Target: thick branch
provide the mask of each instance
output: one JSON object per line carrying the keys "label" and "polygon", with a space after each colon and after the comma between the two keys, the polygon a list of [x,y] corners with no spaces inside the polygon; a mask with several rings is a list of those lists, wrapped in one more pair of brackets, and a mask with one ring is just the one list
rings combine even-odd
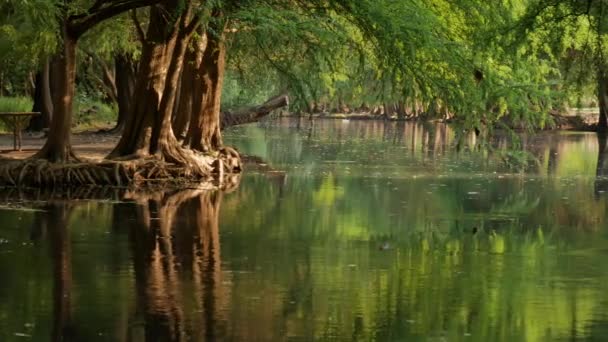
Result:
{"label": "thick branch", "polygon": [[79,37],[94,26],[102,21],[127,11],[141,7],[154,5],[159,3],[163,0],[119,0],[111,2],[105,7],[99,5],[100,1],[96,2],[89,10],[87,14],[74,15],[69,18],[71,33],[74,37],[78,38]]}
{"label": "thick branch", "polygon": [[232,126],[255,122],[268,115],[274,110],[289,105],[289,99],[287,95],[278,95],[268,100],[261,105],[240,109],[234,112],[221,112],[221,125],[222,129]]}

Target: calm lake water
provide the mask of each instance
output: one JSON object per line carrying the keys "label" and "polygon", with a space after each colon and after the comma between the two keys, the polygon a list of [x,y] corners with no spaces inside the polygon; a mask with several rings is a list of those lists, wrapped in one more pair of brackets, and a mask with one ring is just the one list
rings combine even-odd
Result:
{"label": "calm lake water", "polygon": [[54,340],[85,341],[311,341],[499,341],[608,340],[608,201],[608,165],[604,139],[589,133],[545,133],[520,141],[527,153],[508,153],[508,138],[497,139],[492,150],[473,148],[473,137],[465,139],[457,153],[455,132],[443,125],[344,121],[317,121],[313,128],[305,121],[299,130],[294,120],[264,126],[245,126],[226,133],[225,141],[246,153],[262,157],[268,164],[246,171],[238,188],[228,193],[187,191],[162,194],[128,194],[124,201],[55,201],[51,203],[12,203],[32,210],[0,209],[0,341]]}

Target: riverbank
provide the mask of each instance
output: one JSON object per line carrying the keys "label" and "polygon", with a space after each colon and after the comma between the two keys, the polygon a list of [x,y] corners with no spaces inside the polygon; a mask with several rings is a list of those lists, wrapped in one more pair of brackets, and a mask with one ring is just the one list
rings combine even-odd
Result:
{"label": "riverbank", "polygon": [[[308,113],[299,114],[293,112],[284,116],[292,118],[310,119],[350,120],[373,121],[408,122],[414,121],[427,122],[443,122],[448,123],[452,122],[453,118],[427,118],[419,116],[408,116],[402,117],[395,115],[376,114],[367,112],[333,113],[324,112],[312,114]],[[554,123],[546,126],[544,130],[559,130],[582,131],[596,131],[599,115],[598,109],[590,108],[571,109],[566,113],[561,114],[554,113],[550,114]],[[505,121],[507,125],[517,129],[517,125]]]}
{"label": "riverbank", "polygon": [[[120,137],[118,134],[99,134],[95,132],[87,131],[72,134],[72,145],[76,154],[80,157],[92,162],[101,162],[105,156],[109,154],[112,149],[117,143]],[[22,151],[13,151],[13,134],[0,134],[0,158],[7,159],[24,159],[30,157],[44,145],[46,138],[45,133],[23,133]]]}
{"label": "riverbank", "polygon": [[75,157],[67,163],[50,163],[44,159],[31,159],[44,145],[46,138],[43,134],[26,134],[23,140],[21,151],[14,151],[11,144],[12,135],[0,135],[0,186],[21,186],[58,188],[62,189],[82,186],[157,187],[176,188],[195,187],[216,188],[233,187],[234,179],[241,171],[240,157],[236,151],[230,148],[223,148],[214,153],[205,154],[185,149],[188,157],[196,161],[196,165],[174,162],[153,156],[142,158],[114,160],[105,159],[119,140],[120,135],[94,132],[83,132],[72,135],[72,146]]}

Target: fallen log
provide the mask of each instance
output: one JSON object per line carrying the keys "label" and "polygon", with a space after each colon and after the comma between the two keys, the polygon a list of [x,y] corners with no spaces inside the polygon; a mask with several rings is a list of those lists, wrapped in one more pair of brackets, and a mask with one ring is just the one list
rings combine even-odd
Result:
{"label": "fallen log", "polygon": [[233,126],[256,122],[268,115],[273,111],[288,105],[289,103],[289,99],[287,95],[278,95],[268,100],[263,104],[256,106],[239,109],[233,112],[221,112],[221,120],[220,124],[222,129]]}

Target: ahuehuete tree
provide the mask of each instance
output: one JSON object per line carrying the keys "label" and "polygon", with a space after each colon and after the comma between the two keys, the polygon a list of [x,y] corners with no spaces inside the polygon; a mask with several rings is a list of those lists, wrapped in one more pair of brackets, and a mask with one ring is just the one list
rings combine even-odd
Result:
{"label": "ahuehuete tree", "polygon": [[[199,179],[208,178],[213,170],[224,172],[224,160],[229,162],[227,167],[230,172],[240,169],[238,154],[230,149],[222,149],[224,159],[218,158],[217,153],[222,140],[214,141],[214,156],[205,155],[182,147],[175,137],[171,128],[171,120],[184,58],[190,40],[201,23],[206,8],[198,1],[141,1],[97,1],[81,13],[71,2],[58,4],[60,40],[60,47],[54,65],[56,76],[54,94],[54,113],[46,143],[32,159],[60,163],[78,161],[70,145],[70,133],[76,69],[76,49],[79,38],[87,31],[100,22],[123,12],[144,6],[149,6],[148,27],[146,33],[135,19],[142,44],[142,49],[135,88],[135,96],[138,100],[129,107],[130,111],[123,136],[109,158],[123,161],[135,159],[144,162],[133,164],[110,162],[94,165],[81,165],[80,169],[69,167],[53,168],[50,173],[41,173],[42,163],[30,174],[26,173],[30,165],[28,161],[14,169],[5,169],[7,183],[21,183],[30,178],[33,183],[55,182],[85,184],[121,184],[125,178],[129,181],[136,177],[145,178],[185,176]],[[213,108],[212,118],[203,122],[198,128],[205,131],[214,122],[219,136],[219,94],[202,98],[202,108],[208,102],[218,102]],[[213,89],[221,89],[221,77],[212,75],[208,77]],[[212,55],[208,63],[214,63],[218,58]],[[210,134],[200,134],[202,142]],[[210,73],[206,63],[204,73]],[[203,94],[208,95],[213,92],[205,90]],[[18,174],[18,178],[13,175],[12,170]],[[162,167],[170,164],[175,167]]]}
{"label": "ahuehuete tree", "polygon": [[[358,56],[369,61],[366,79],[378,79],[380,83],[391,83],[395,90],[442,103],[455,111],[472,108],[470,98],[479,99],[477,106],[486,99],[470,93],[482,93],[483,89],[477,85],[465,40],[460,41],[452,37],[443,20],[429,7],[417,1],[301,1],[297,0],[257,1],[144,0],[120,1],[87,1],[88,7],[77,1],[57,2],[54,7],[57,13],[60,47],[52,65],[55,69],[54,114],[46,144],[34,157],[39,160],[61,163],[77,160],[70,146],[70,131],[76,67],[76,49],[80,36],[101,22],[126,11],[141,7],[148,7],[148,15],[141,21],[136,13],[132,16],[141,47],[132,101],[129,106],[122,137],[109,157],[112,161],[82,167],[83,171],[73,172],[69,165],[62,169],[54,167],[50,173],[28,172],[28,163],[6,176],[9,183],[19,183],[28,178],[34,183],[55,182],[86,184],[121,184],[123,180],[184,177],[205,178],[214,172],[234,171],[240,168],[237,153],[222,144],[220,107],[228,44],[241,34],[252,39],[247,49],[274,69],[285,84],[302,98],[317,96],[315,82],[330,79],[329,86],[344,77],[337,68],[357,72],[356,63],[349,62],[346,48],[355,47]],[[253,109],[267,112],[269,104]],[[317,76],[305,77],[313,69]]]}
{"label": "ahuehuete tree", "polygon": [[160,2],[160,0],[103,1],[97,0],[90,7],[83,9],[74,1],[57,1],[58,30],[60,34],[59,46],[54,66],[57,79],[54,84],[53,118],[50,126],[48,138],[44,146],[34,157],[47,160],[51,162],[66,162],[72,159],[77,159],[72,150],[70,134],[71,130],[73,101],[75,90],[76,64],[76,53],[78,41],[86,32],[101,22],[129,10],[144,6],[148,6]]}

